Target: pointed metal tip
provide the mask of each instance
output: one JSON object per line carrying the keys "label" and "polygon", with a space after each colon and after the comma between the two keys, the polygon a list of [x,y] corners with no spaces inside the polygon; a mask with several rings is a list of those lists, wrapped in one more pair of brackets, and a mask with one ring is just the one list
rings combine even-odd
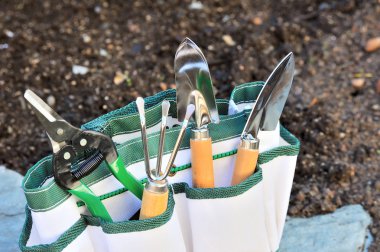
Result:
{"label": "pointed metal tip", "polygon": [[170,106],[170,102],[166,100],[165,99],[162,103],[162,114],[163,116],[167,116],[169,112]]}
{"label": "pointed metal tip", "polygon": [[186,120],[189,120],[190,116],[191,117],[195,110],[195,106],[193,104],[189,104],[187,107],[185,117]]}
{"label": "pointed metal tip", "polygon": [[144,99],[142,97],[138,97],[136,100],[137,107],[139,115],[141,125],[145,125],[145,114],[144,103]]}
{"label": "pointed metal tip", "polygon": [[29,97],[31,92],[32,93],[34,92],[29,89],[25,89],[27,90],[24,92],[24,98],[28,99],[26,98]]}
{"label": "pointed metal tip", "polygon": [[34,101],[36,97],[40,98],[32,91],[33,90],[27,89],[24,94],[24,98],[30,103],[32,103],[33,99]]}
{"label": "pointed metal tip", "polygon": [[194,43],[189,37],[185,37],[182,41],[181,44],[188,43]]}
{"label": "pointed metal tip", "polygon": [[192,40],[190,38],[186,37],[181,43],[179,47],[179,48],[186,47],[184,46],[193,48],[197,49],[199,48],[196,43]]}
{"label": "pointed metal tip", "polygon": [[[275,68],[271,74],[271,75],[277,72],[277,70],[278,70],[285,67],[290,67],[294,68],[295,62],[293,52],[290,52],[283,58],[281,60]],[[267,81],[269,80],[271,76],[270,75]]]}
{"label": "pointed metal tip", "polygon": [[36,111],[40,114],[44,116],[45,118],[51,122],[62,119],[53,109],[49,106],[37,95],[31,90],[27,89],[24,94],[24,97],[34,109]]}
{"label": "pointed metal tip", "polygon": [[294,56],[293,52],[288,53],[285,57],[284,57],[282,61],[290,61],[288,62],[293,61],[294,61]]}
{"label": "pointed metal tip", "polygon": [[138,97],[136,100],[137,108],[140,113],[144,111],[144,105],[145,103],[143,98],[142,97]]}

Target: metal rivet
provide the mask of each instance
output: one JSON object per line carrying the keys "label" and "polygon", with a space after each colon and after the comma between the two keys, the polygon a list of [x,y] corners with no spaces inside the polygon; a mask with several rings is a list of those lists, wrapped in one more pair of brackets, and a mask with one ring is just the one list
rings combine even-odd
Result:
{"label": "metal rivet", "polygon": [[65,152],[63,157],[64,157],[65,160],[69,160],[71,158],[71,154],[69,152]]}
{"label": "metal rivet", "polygon": [[64,131],[62,128],[58,128],[57,130],[57,134],[60,135],[61,135],[65,132]]}
{"label": "metal rivet", "polygon": [[83,138],[83,139],[80,140],[80,145],[83,146],[81,147],[86,146],[87,142],[87,140]]}

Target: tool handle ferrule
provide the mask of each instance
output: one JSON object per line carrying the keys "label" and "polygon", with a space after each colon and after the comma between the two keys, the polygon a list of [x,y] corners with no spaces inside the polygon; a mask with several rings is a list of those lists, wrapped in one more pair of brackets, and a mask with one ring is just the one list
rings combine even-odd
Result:
{"label": "tool handle ferrule", "polygon": [[206,140],[210,138],[209,133],[209,131],[207,127],[202,127],[204,128],[200,128],[192,129],[191,132],[191,138],[195,140]]}
{"label": "tool handle ferrule", "polygon": [[259,142],[260,142],[258,138],[251,137],[253,136],[249,134],[242,137],[241,142],[239,146],[239,148],[246,149],[254,150],[259,148]]}

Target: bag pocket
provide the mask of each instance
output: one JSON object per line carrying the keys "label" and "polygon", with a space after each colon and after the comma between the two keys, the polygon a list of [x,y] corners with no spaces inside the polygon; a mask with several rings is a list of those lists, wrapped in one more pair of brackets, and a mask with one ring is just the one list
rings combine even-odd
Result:
{"label": "bag pocket", "polygon": [[269,251],[269,247],[265,223],[265,211],[263,201],[263,194],[262,171],[259,167],[254,174],[238,185],[227,187],[199,189],[201,188],[191,188],[186,184],[182,184],[186,197],[192,241],[192,251]]}
{"label": "bag pocket", "polygon": [[264,197],[264,203],[266,215],[265,217],[272,251],[276,251],[279,247],[285,222],[295,170],[297,157],[299,151],[300,145],[299,141],[284,128],[281,126],[280,130],[281,136],[278,147],[269,150],[260,154],[258,162],[263,171]]}
{"label": "bag pocket", "polygon": [[82,215],[80,219],[53,242],[46,244],[32,245],[34,246],[27,245],[28,240],[30,240],[33,223],[32,217],[29,209],[26,210],[27,216],[22,236],[20,238],[20,249],[23,251],[71,251],[107,251],[111,252],[124,251],[160,251],[164,252],[169,251],[177,252],[186,251],[178,218],[175,209],[175,204],[172,191],[170,193],[166,211],[162,214],[153,218],[142,220],[131,220],[116,222],[107,222],[91,216]]}
{"label": "bag pocket", "polygon": [[[35,224],[32,217],[31,211],[26,206],[26,218],[22,233],[19,242],[19,246],[21,251],[35,252],[48,251],[90,251],[95,251],[95,248],[92,243],[88,232],[87,231],[85,218],[83,216],[64,232],[55,240],[52,242],[42,242],[38,232],[35,229]],[[57,221],[51,223],[51,227],[55,228],[54,227]]]}
{"label": "bag pocket", "polygon": [[153,218],[141,220],[132,220],[117,222],[101,222],[101,227],[104,234],[104,238],[107,245],[107,251],[113,252],[122,251],[148,251],[146,252],[155,251],[171,251],[175,252],[186,251],[185,245],[182,234],[180,225],[175,208],[175,204],[172,191],[170,192],[166,211],[162,214]]}
{"label": "bag pocket", "polygon": [[[86,209],[77,207],[77,199],[66,192],[54,183],[52,176],[51,158],[47,157],[38,162],[34,167],[30,169],[24,178],[22,185],[27,200],[28,206],[26,212],[26,219],[23,233],[20,238],[20,245],[22,249],[34,251],[31,248],[37,247],[44,244],[52,244],[56,242],[69,230],[76,225],[81,222],[81,215]],[[83,235],[88,235],[85,231]],[[85,245],[86,249],[89,246]]]}

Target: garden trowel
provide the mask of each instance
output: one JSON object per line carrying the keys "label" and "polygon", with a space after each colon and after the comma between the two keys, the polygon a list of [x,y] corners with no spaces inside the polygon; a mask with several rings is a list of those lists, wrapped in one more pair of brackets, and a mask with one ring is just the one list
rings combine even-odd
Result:
{"label": "garden trowel", "polygon": [[182,42],[177,50],[175,57],[174,65],[177,97],[177,112],[179,122],[183,121],[188,104],[194,104],[195,108],[194,118],[196,127],[191,130],[191,141],[190,139],[193,184],[194,187],[201,188],[210,188],[214,187],[214,177],[212,153],[212,143],[207,126],[210,123],[219,123],[219,117],[215,100],[210,72],[206,59],[198,46],[187,37]]}
{"label": "garden trowel", "polygon": [[276,129],[280,117],[289,93],[292,84],[294,73],[294,58],[292,53],[289,53],[275,68],[265,83],[250,114],[241,136],[241,141],[238,150],[232,180],[232,185],[236,185],[252,175],[255,170],[259,153],[259,143],[258,134],[259,130],[268,131],[272,131]]}

